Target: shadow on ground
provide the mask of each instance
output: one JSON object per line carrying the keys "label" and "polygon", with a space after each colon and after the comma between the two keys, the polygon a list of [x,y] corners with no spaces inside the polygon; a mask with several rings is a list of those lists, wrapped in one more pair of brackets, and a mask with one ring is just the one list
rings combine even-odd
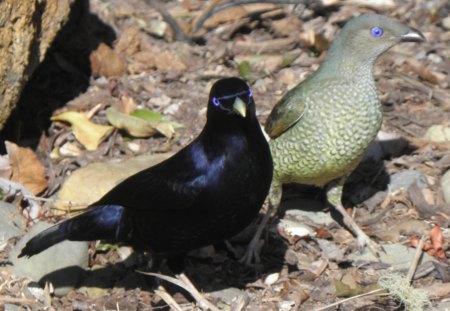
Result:
{"label": "shadow on ground", "polygon": [[[34,72],[31,78],[25,86],[17,106],[11,115],[4,129],[0,134],[0,141],[9,140],[24,146],[36,147],[43,132],[47,130],[50,125],[50,118],[53,112],[88,89],[91,72],[89,57],[92,51],[96,49],[101,42],[111,45],[116,36],[112,28],[101,21],[97,16],[90,13],[89,8],[89,0],[75,0],[72,6],[68,21],[59,32],[48,51],[43,61]],[[0,152],[5,153],[3,143],[0,147]]]}

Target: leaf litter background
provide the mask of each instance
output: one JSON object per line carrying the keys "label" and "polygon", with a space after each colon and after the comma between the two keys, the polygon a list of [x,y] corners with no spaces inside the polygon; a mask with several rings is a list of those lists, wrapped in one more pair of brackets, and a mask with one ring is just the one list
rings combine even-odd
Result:
{"label": "leaf litter background", "polygon": [[[379,261],[360,253],[354,246],[355,239],[331,218],[334,214],[323,208],[323,194],[318,190],[288,184],[282,210],[271,223],[262,250],[262,263],[249,268],[237,262],[256,228],[256,222],[230,242],[236,255],[223,246],[211,247],[190,254],[185,273],[202,295],[221,310],[314,310],[345,298],[376,289],[378,279],[388,271],[406,272],[414,255],[406,246],[417,246],[422,235],[426,238],[423,248],[429,260],[419,265],[412,286],[431,291],[432,309],[443,311],[450,295],[449,244],[450,205],[441,178],[450,167],[450,112],[450,33],[449,4],[445,1],[306,1],[297,5],[283,5],[264,3],[233,7],[213,15],[197,29],[201,15],[222,1],[171,1],[158,4],[175,18],[185,35],[195,43],[181,42],[155,8],[139,0],[125,1],[76,0],[73,5],[71,17],[51,48],[44,62],[27,85],[18,108],[2,135],[6,142],[0,162],[0,176],[27,188],[20,191],[3,191],[1,196],[21,209],[30,227],[36,219],[56,221],[95,199],[125,176],[169,156],[191,141],[201,130],[205,121],[206,101],[211,84],[220,77],[240,75],[252,84],[259,120],[263,124],[273,106],[284,93],[317,69],[335,35],[346,20],[359,13],[379,13],[388,15],[422,31],[429,41],[422,44],[400,44],[382,56],[375,67],[375,76],[384,111],[384,120],[379,140],[346,186],[345,203],[360,225],[378,242],[390,245]],[[76,289],[62,297],[52,297],[49,287],[38,294],[27,291],[28,280],[0,271],[0,304],[19,305],[26,309],[103,310],[129,310],[168,309],[167,302],[173,299],[172,307],[187,310],[200,308],[201,304],[180,288],[163,282],[165,293],[119,262],[130,250],[91,242],[90,267],[115,266],[101,287],[86,290]],[[387,295],[372,295],[342,303],[340,310],[397,310],[406,307]],[[129,166],[119,165],[92,168],[96,179],[89,180],[72,172],[93,163],[134,158],[140,154],[148,157]],[[0,259],[6,259],[15,239],[0,246]],[[33,194],[45,199],[37,203],[29,199]],[[394,262],[399,258],[407,258],[405,267]]]}

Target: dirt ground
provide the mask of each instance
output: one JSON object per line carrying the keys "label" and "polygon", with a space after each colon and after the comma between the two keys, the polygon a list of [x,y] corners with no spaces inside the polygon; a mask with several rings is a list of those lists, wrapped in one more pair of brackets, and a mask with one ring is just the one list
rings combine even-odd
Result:
{"label": "dirt ground", "polygon": [[[298,5],[265,3],[233,7],[216,13],[203,22],[201,18],[208,10],[226,1],[202,1],[190,0],[159,2],[108,0],[75,0],[70,18],[25,89],[18,108],[1,134],[2,139],[12,141],[23,147],[31,147],[44,167],[48,186],[38,196],[52,199],[71,172],[90,163],[129,158],[141,154],[176,152],[198,135],[204,125],[207,97],[212,83],[221,77],[241,75],[251,84],[257,107],[257,116],[263,126],[272,108],[284,93],[318,68],[330,44],[345,22],[355,15],[366,13],[385,14],[423,32],[428,42],[399,44],[377,60],[374,72],[384,112],[382,130],[395,138],[382,147],[385,152],[377,160],[367,158],[352,175],[345,189],[344,203],[360,225],[377,243],[416,246],[421,236],[425,236],[424,252],[435,260],[419,265],[411,286],[432,292],[427,310],[450,308],[450,230],[450,205],[443,200],[440,179],[450,167],[450,144],[433,142],[423,137],[432,125],[449,125],[450,113],[450,4],[446,1],[383,1],[357,0],[303,1]],[[246,231],[229,241],[232,247],[220,245],[189,254],[184,273],[205,298],[220,310],[317,310],[349,297],[376,290],[379,277],[394,270],[386,262],[363,260],[351,234],[336,222],[322,224],[310,219],[313,234],[291,235],[278,226],[278,219],[306,222],[309,218],[288,211],[303,209],[315,209],[325,215],[331,214],[323,206],[323,193],[319,190],[287,184],[282,208],[272,220],[266,234],[259,265],[248,267],[238,261],[255,230],[258,219]],[[92,242],[90,266],[109,267],[108,281],[99,295],[75,289],[65,296],[39,300],[26,291],[28,280],[0,272],[0,310],[7,310],[3,303],[20,306],[21,310],[170,310],[201,310],[202,303],[177,286],[164,282],[155,284],[154,278],[144,276],[122,265],[116,247],[100,249]],[[184,125],[172,135],[157,134],[150,137],[137,138],[116,129],[92,152],[77,140],[68,124],[49,119],[68,110],[88,113],[94,123],[108,125],[106,109],[114,105],[149,109]],[[322,310],[413,310],[404,301],[384,292],[377,292]],[[424,186],[411,185],[406,189],[389,194],[390,176],[409,170],[418,170],[427,180]],[[42,203],[39,219],[58,221],[49,203]],[[161,7],[175,19],[181,32],[175,34],[161,16]],[[5,259],[14,241],[0,248],[0,259]],[[4,198],[24,207],[24,203],[11,195]],[[168,291],[163,295],[159,286],[163,286]],[[408,269],[397,269],[405,275]]]}

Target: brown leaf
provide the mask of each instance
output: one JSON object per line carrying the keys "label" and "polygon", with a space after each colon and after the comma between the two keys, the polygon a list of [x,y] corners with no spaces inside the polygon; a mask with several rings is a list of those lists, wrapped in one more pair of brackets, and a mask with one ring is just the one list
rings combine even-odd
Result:
{"label": "brown leaf", "polygon": [[23,148],[11,142],[5,141],[6,150],[8,154],[12,172],[11,180],[15,181],[23,185],[35,195],[39,194],[48,187],[48,183],[45,177],[44,167],[37,158],[36,154],[29,148]]}
{"label": "brown leaf", "polygon": [[444,239],[443,232],[440,226],[436,224],[432,230],[430,232],[430,237],[432,244],[433,248],[436,252],[436,256],[440,258],[446,258],[444,253],[442,249],[442,245],[444,244]]}
{"label": "brown leaf", "polygon": [[323,227],[318,227],[320,228],[316,228],[315,230],[317,238],[326,239],[331,239],[332,237],[331,233]]}
{"label": "brown leaf", "polygon": [[134,99],[126,94],[120,96],[120,104],[116,106],[119,111],[127,115],[136,110],[137,105]]}
{"label": "brown leaf", "polygon": [[295,15],[290,15],[285,18],[276,20],[270,20],[270,25],[276,34],[283,36],[288,36],[301,30],[303,24],[301,20]]}
{"label": "brown leaf", "polygon": [[126,73],[127,68],[127,64],[125,60],[116,52],[104,43],[100,43],[99,47],[91,53],[90,58],[92,74],[95,76],[106,76],[104,77],[120,76]]}
{"label": "brown leaf", "polygon": [[175,55],[169,51],[164,51],[154,46],[151,51],[142,51],[135,54],[133,58],[134,62],[130,66],[130,71],[133,73],[138,73],[146,70],[155,68],[165,72],[168,71],[183,71],[187,69],[187,66]]}

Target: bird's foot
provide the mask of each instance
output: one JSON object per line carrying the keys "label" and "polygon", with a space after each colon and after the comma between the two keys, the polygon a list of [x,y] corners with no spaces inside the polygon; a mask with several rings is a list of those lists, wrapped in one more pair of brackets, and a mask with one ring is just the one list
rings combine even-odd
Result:
{"label": "bird's foot", "polygon": [[261,262],[260,258],[260,254],[262,246],[265,242],[263,240],[259,240],[259,236],[258,239],[252,239],[252,240],[247,247],[247,249],[243,257],[239,260],[240,262],[245,264],[248,266],[254,266],[260,263]]}

